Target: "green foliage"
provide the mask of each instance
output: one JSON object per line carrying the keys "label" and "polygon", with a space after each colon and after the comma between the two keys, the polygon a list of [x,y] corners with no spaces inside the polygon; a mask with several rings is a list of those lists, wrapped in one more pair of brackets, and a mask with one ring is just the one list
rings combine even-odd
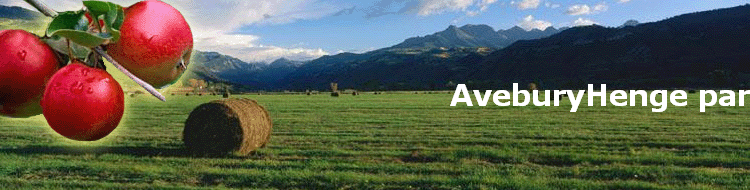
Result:
{"label": "green foliage", "polygon": [[55,37],[63,37],[83,46],[90,47],[95,47],[104,43],[112,37],[105,33],[92,34],[87,32],[89,28],[89,23],[85,15],[85,11],[69,11],[67,12],[62,12],[56,17],[53,20],[50,24],[47,30],[47,35]]}
{"label": "green foliage", "polygon": [[91,14],[93,18],[96,18],[104,20],[104,26],[106,30],[112,37],[112,42],[115,42],[119,40],[120,33],[119,29],[120,29],[124,21],[124,9],[119,5],[110,2],[94,1],[83,1],[83,3],[88,10]]}
{"label": "green foliage", "polygon": [[[90,23],[85,15],[88,11],[74,11],[60,12],[58,16],[54,18],[47,29],[47,35],[55,37],[63,37],[83,46],[92,48],[100,45],[118,42],[120,34],[119,30],[124,20],[124,12],[122,7],[113,3],[97,1],[84,1],[84,4],[94,20],[95,23]],[[89,27],[90,25],[99,26],[98,20],[103,18],[105,30],[92,32]]]}

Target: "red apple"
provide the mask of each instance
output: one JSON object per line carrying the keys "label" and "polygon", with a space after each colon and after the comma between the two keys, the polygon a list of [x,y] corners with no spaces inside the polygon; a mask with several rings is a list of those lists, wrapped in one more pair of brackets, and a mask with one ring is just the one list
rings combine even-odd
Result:
{"label": "red apple", "polygon": [[47,81],[59,68],[59,61],[54,51],[46,44],[33,34],[22,30],[2,30],[0,33],[0,115],[12,117],[28,117],[41,114],[42,110],[39,103]]}
{"label": "red apple", "polygon": [[89,67],[77,62],[73,63],[59,70],[49,81],[44,92],[44,96],[41,102],[44,116],[52,129],[63,136],[72,139],[82,141],[95,141],[108,135],[117,127],[124,113],[124,93],[117,81],[106,71]]}
{"label": "red apple", "polygon": [[171,6],[163,2],[155,0],[145,0],[125,8],[125,18],[120,30],[121,36],[117,43],[108,45],[108,53],[118,62],[137,77],[156,87],[161,87],[174,83],[181,75],[187,67],[192,52],[193,42],[192,34],[188,24],[180,12]]}

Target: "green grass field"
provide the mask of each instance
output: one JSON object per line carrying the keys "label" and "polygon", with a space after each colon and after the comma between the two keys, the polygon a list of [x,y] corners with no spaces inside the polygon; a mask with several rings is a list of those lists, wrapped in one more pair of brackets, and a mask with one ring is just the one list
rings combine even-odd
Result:
{"label": "green grass field", "polygon": [[83,143],[66,140],[48,128],[42,116],[26,119],[0,118],[0,187],[6,188],[243,188],[318,189],[745,189],[750,188],[750,119],[750,109],[739,107],[710,107],[706,113],[698,113],[697,94],[691,94],[689,107],[670,107],[665,113],[651,113],[650,107],[581,107],[577,113],[570,113],[567,100],[561,107],[448,107],[453,94],[389,94],[375,95],[366,94],[335,98],[325,95],[253,95],[235,96],[255,99],[269,111],[275,125],[270,144],[249,157],[196,157],[184,151],[181,139],[183,124],[190,111],[199,104],[221,98],[216,96],[167,96],[168,102],[164,103],[145,95],[127,99],[126,115],[114,133],[99,142]]}
{"label": "green grass field", "polygon": [[13,29],[22,29],[41,36],[45,34],[46,26],[53,19],[45,18],[41,18],[37,20],[24,20],[16,19],[0,18],[0,30]]}

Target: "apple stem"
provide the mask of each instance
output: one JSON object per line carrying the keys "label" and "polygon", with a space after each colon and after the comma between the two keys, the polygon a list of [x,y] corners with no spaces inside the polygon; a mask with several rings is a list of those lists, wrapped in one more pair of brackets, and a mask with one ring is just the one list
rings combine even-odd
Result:
{"label": "apple stem", "polygon": [[154,96],[160,100],[166,102],[166,98],[157,91],[154,87],[142,80],[137,77],[131,73],[126,69],[123,67],[109,55],[104,52],[101,47],[96,47],[92,49],[111,63],[119,70],[130,78],[145,89],[147,91]]}
{"label": "apple stem", "polygon": [[[103,57],[115,66],[119,70],[142,87],[151,94],[160,100],[166,103],[166,98],[157,91],[154,87],[137,77],[131,73],[117,62],[109,55],[99,46],[99,47],[92,48],[96,53]],[[59,14],[57,12],[47,6],[39,0],[23,0],[28,3],[48,17],[55,17]],[[98,19],[95,20],[98,26]],[[72,52],[69,56],[73,57]]]}
{"label": "apple stem", "polygon": [[68,55],[72,55],[70,56],[69,56],[71,60],[72,61],[76,60],[76,57],[75,56],[71,56],[73,55],[72,50],[70,44],[70,40],[68,39],[66,39],[68,54]]}
{"label": "apple stem", "polygon": [[38,0],[24,0],[28,3],[34,7],[38,10],[45,15],[49,17],[55,17],[59,14],[57,12],[47,6],[42,2]]}

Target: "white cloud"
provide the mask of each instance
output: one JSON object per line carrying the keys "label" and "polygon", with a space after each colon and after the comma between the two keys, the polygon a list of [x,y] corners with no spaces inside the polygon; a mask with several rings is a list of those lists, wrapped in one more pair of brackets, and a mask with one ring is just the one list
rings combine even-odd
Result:
{"label": "white cloud", "polygon": [[331,54],[319,48],[317,49],[295,48],[286,48],[271,46],[260,46],[253,48],[249,48],[245,51],[249,52],[245,59],[252,61],[256,61],[271,62],[279,58],[285,58],[293,60],[308,60],[318,58],[325,55]]}
{"label": "white cloud", "polygon": [[565,13],[569,15],[583,15],[596,14],[607,11],[609,6],[605,5],[607,4],[603,2],[593,6],[593,8],[588,5],[584,4],[580,4],[569,6]]}
{"label": "white cloud", "polygon": [[580,4],[582,5],[574,5],[570,6],[566,12],[566,14],[571,15],[579,15],[590,14],[591,10],[589,6],[584,4]]}
{"label": "white cloud", "polygon": [[475,16],[482,12],[485,12],[489,7],[491,5],[497,2],[497,0],[433,0],[420,0],[417,9],[417,14],[421,16],[425,16],[443,13],[446,12],[451,12],[460,11],[465,12],[467,16]]}
{"label": "white cloud", "polygon": [[[244,26],[256,24],[283,24],[308,19],[316,19],[334,13],[340,9],[333,5],[313,0],[259,0],[255,1],[233,0],[162,0],[180,11],[189,23],[193,32],[195,45],[194,50],[215,51],[247,61],[267,60],[287,56],[291,58],[316,58],[328,53],[319,49],[287,48],[257,44],[257,40],[262,37],[251,35],[233,34],[233,32]],[[80,10],[83,6],[81,0],[40,0],[57,11]],[[21,0],[0,0],[1,5],[21,6],[32,10],[36,10]],[[141,0],[107,0],[125,6],[129,6]]]}
{"label": "white cloud", "polygon": [[[61,0],[57,1],[49,0],[39,0],[42,2],[57,11],[79,10],[83,8],[83,5],[81,1],[67,0]],[[0,5],[13,6],[17,6],[32,10],[37,10],[31,6],[27,3],[22,0],[0,0]]]}
{"label": "white cloud", "polygon": [[559,4],[557,4],[549,2],[545,2],[545,7],[555,9],[561,7],[561,5]]}
{"label": "white cloud", "polygon": [[608,6],[606,5],[607,4],[603,2],[598,4],[593,7],[593,11],[597,13],[602,12],[604,12],[608,10]]}
{"label": "white cloud", "polygon": [[598,24],[598,23],[592,20],[588,19],[580,18],[580,16],[577,20],[573,21],[573,25],[571,26],[586,26],[591,25]]}
{"label": "white cloud", "polygon": [[420,2],[418,14],[424,16],[428,15],[437,14],[447,11],[452,11],[465,10],[474,3],[473,0],[423,0]]}
{"label": "white cloud", "polygon": [[541,0],[521,0],[520,2],[512,1],[511,0],[511,4],[519,8],[517,9],[523,10],[530,9],[534,9],[538,7],[541,3]]}
{"label": "white cloud", "polygon": [[620,3],[626,3],[632,0],[617,0],[619,4]]}
{"label": "white cloud", "polygon": [[230,55],[247,62],[270,62],[279,58],[286,58],[294,60],[305,60],[314,59],[325,55],[329,55],[329,53],[319,48],[317,49],[295,48],[288,48],[258,44],[257,42],[260,38],[260,36],[240,34],[227,34],[220,31],[215,31],[212,33],[205,33],[197,34],[194,40],[195,42],[195,49],[203,51],[215,51]]}
{"label": "white cloud", "polygon": [[480,11],[483,12],[485,11],[490,7],[488,6],[497,2],[497,0],[481,0],[478,4],[479,8],[480,6]]}
{"label": "white cloud", "polygon": [[553,25],[551,24],[553,23],[546,21],[541,20],[537,20],[531,15],[527,15],[519,24],[518,22],[518,26],[526,30],[530,30],[535,29],[543,30]]}

